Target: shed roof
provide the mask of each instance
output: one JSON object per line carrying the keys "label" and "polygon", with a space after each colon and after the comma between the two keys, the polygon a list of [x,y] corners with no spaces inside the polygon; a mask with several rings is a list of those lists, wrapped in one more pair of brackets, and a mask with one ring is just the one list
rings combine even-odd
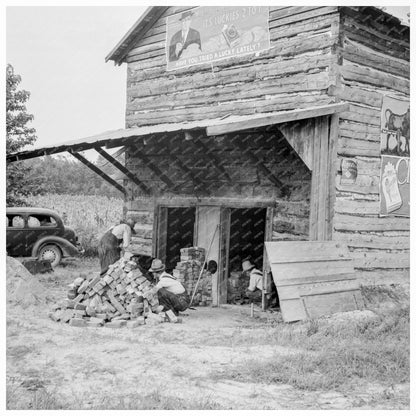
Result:
{"label": "shed roof", "polygon": [[48,155],[55,154],[67,151],[72,153],[86,150],[99,148],[103,146],[110,148],[121,146],[134,142],[135,138],[164,133],[205,129],[208,136],[218,135],[269,125],[276,124],[328,115],[349,110],[349,104],[345,103],[336,103],[327,105],[286,111],[282,111],[241,116],[231,115],[225,118],[207,119],[188,122],[159,124],[126,129],[121,129],[109,131],[92,136],[62,143],[58,145],[46,146],[30,150],[22,151],[10,154],[6,158],[7,162],[13,162]]}
{"label": "shed roof", "polygon": [[[106,63],[110,60],[114,61],[115,64],[119,65],[123,63],[127,54],[133,47],[136,42],[142,38],[145,34],[169,7],[163,6],[155,6],[151,7],[148,7],[142,15],[128,31],[114,48],[110,52],[105,59]],[[389,22],[395,25],[405,26],[400,19],[385,11],[375,6],[367,6],[353,7],[345,6],[341,9],[347,9],[349,8],[358,10],[363,13],[368,13],[373,16],[376,14],[389,16]]]}

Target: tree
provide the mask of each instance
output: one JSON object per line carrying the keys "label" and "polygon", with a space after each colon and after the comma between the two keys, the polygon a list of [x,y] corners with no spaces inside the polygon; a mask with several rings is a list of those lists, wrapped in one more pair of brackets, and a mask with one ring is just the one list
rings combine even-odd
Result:
{"label": "tree", "polygon": [[[6,70],[6,154],[17,152],[27,145],[34,143],[37,138],[35,128],[26,125],[34,119],[33,115],[27,113],[26,103],[30,96],[30,92],[23,90],[18,90],[18,86],[21,81],[21,76],[14,73],[14,69],[12,65],[8,64]],[[6,203],[8,206],[13,205],[20,205],[24,204],[22,197],[28,194],[27,185],[27,177],[31,169],[18,161],[13,163],[8,163],[6,167],[6,178],[7,182],[6,195]]]}

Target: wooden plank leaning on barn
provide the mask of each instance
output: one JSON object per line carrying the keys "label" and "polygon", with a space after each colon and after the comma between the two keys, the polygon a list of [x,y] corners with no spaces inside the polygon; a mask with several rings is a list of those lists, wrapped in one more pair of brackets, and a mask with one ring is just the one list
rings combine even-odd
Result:
{"label": "wooden plank leaning on barn", "polygon": [[285,241],[283,242],[265,242],[267,256],[279,297],[283,320],[289,322],[314,318],[339,312],[355,310],[364,307],[358,281],[355,279],[353,262],[346,245],[340,242],[328,241]]}

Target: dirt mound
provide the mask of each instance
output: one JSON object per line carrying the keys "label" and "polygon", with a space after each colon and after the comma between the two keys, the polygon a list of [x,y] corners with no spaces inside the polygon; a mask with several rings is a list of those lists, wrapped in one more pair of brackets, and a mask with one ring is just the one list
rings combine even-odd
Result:
{"label": "dirt mound", "polygon": [[8,304],[17,304],[25,307],[45,302],[45,289],[35,277],[17,260],[11,257],[7,256],[6,263],[6,275],[7,281],[6,285],[7,295],[7,300]]}

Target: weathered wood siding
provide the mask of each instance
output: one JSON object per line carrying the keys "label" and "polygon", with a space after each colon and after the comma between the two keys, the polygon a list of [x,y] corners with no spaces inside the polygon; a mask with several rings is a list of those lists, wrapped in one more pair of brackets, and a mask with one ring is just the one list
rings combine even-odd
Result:
{"label": "weathered wood siding", "polygon": [[342,8],[340,30],[340,61],[338,83],[329,89],[340,99],[351,103],[350,111],[340,115],[340,135],[338,149],[339,163],[343,157],[351,158],[357,163],[358,173],[357,182],[353,185],[341,185],[338,176],[337,181],[334,226],[334,239],[345,241],[349,246],[357,266],[361,270],[364,281],[374,283],[393,281],[402,281],[404,277],[408,277],[410,256],[409,249],[410,242],[409,219],[396,217],[379,217],[379,206],[380,202],[379,187],[381,158],[380,149],[380,118],[383,95],[395,96],[399,98],[409,98],[409,59],[410,49],[408,31],[381,13],[369,11],[375,15],[369,16],[367,8]]}
{"label": "weathered wood siding", "polygon": [[[309,227],[309,208],[311,173],[286,141],[280,132],[257,131],[245,136],[245,150],[234,144],[241,137],[236,134],[231,134],[215,140],[205,137],[202,132],[194,134],[194,141],[184,141],[183,134],[166,136],[160,139],[149,139],[146,145],[129,147],[126,157],[126,167],[135,174],[150,190],[150,196],[144,196],[138,186],[129,181],[125,184],[129,190],[129,199],[126,203],[127,214],[136,217],[139,223],[136,227],[138,232],[134,239],[135,243],[145,248],[150,254],[154,234],[153,219],[156,200],[163,200],[173,204],[175,200],[188,201],[188,205],[204,205],[197,200],[211,199],[219,205],[234,206],[228,201],[237,201],[241,206],[273,201],[275,207],[273,223],[273,240],[298,239],[308,239]],[[166,184],[160,174],[143,161],[150,160],[172,182],[173,187]],[[280,181],[285,191],[283,196],[279,194],[279,187],[267,176],[267,171]],[[209,141],[209,153],[203,148],[197,140]],[[251,158],[253,154],[262,162],[263,167],[254,164]],[[225,172],[225,176],[218,168],[219,164]]]}
{"label": "weathered wood siding", "polygon": [[128,54],[126,59],[128,63],[126,120],[127,127],[173,122],[178,122],[220,117],[230,114],[249,114],[316,106],[334,102],[336,98],[326,93],[328,86],[335,83],[334,67],[338,61],[333,50],[338,40],[339,18],[338,7],[270,7],[269,14],[271,49],[261,53],[218,61],[211,64],[197,65],[189,68],[167,72],[165,51],[166,17],[190,8],[170,7]]}

